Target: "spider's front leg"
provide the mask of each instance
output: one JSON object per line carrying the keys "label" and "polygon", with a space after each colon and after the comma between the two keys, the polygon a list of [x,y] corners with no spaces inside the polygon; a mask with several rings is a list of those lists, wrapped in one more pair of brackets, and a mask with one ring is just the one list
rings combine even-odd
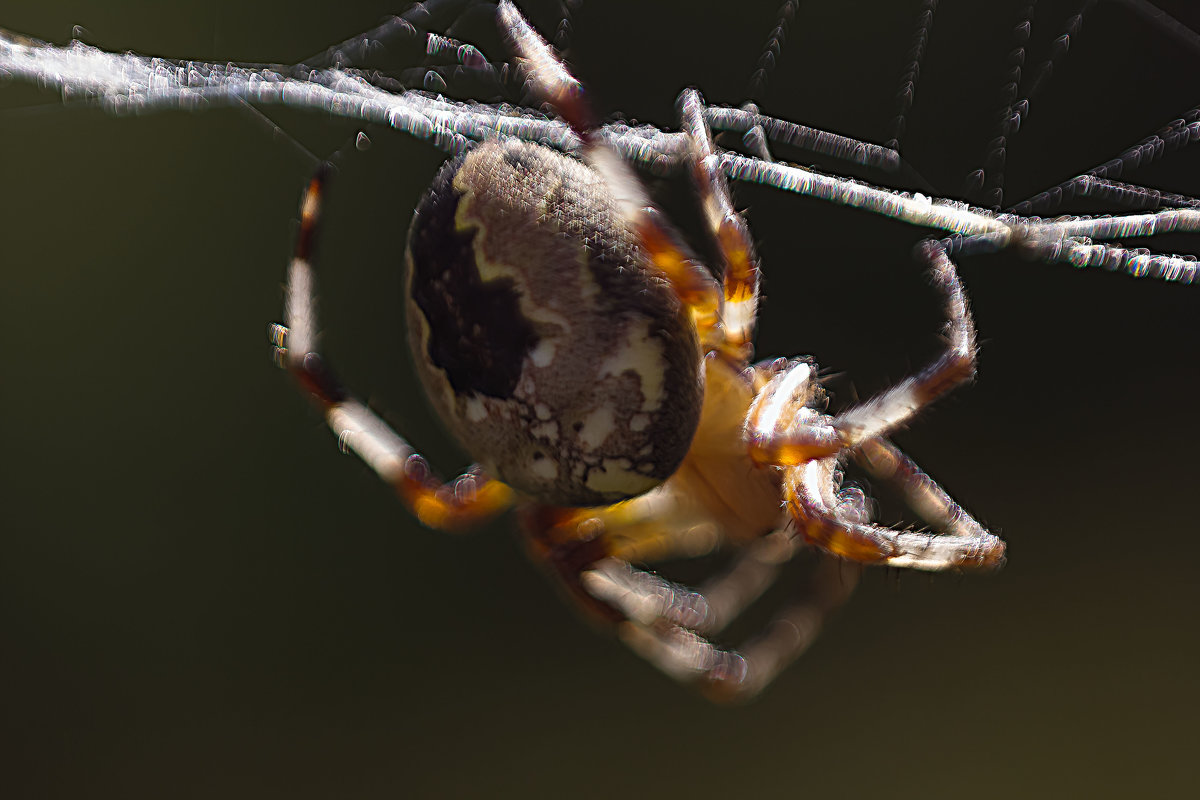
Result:
{"label": "spider's front leg", "polygon": [[[953,243],[930,241],[921,244],[919,252],[930,264],[935,283],[946,297],[948,349],[927,368],[871,399],[831,418],[817,411],[812,400],[819,391],[811,363],[795,361],[769,380],[747,414],[746,433],[752,456],[760,463],[785,467],[784,490],[787,507],[807,540],[838,556],[861,562],[929,570],[1001,567],[1006,545],[972,518],[906,456],[883,438],[913,417],[921,409],[957,385],[972,379],[975,367],[975,332],[964,291],[948,251]],[[840,459],[848,453],[873,476],[896,483],[909,506],[945,535],[932,535],[892,529],[868,523],[845,511],[847,495],[835,485]]]}
{"label": "spider's front leg", "polygon": [[747,364],[753,352],[752,340],[757,314],[760,278],[760,266],[749,229],[743,217],[734,209],[727,182],[720,166],[709,127],[703,116],[704,104],[700,94],[692,88],[680,94],[678,102],[682,130],[688,135],[689,149],[688,161],[693,184],[698,192],[710,234],[720,253],[723,296],[721,318],[723,338],[720,349],[739,363]]}
{"label": "spider's front leg", "polygon": [[314,275],[311,261],[327,174],[324,168],[311,179],[302,202],[300,228],[295,253],[288,270],[285,324],[271,324],[270,337],[276,349],[277,364],[288,371],[317,404],[343,449],[355,453],[392,487],[422,523],[436,529],[454,530],[482,522],[508,509],[513,501],[513,490],[473,468],[445,485],[434,476],[423,456],[416,454],[410,445],[379,417],[341,385],[317,349],[317,322]]}

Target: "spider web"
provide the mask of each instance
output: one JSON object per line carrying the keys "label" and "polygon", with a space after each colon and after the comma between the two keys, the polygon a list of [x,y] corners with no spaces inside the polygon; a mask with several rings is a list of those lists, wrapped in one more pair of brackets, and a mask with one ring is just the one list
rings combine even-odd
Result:
{"label": "spider web", "polygon": [[[330,68],[225,65],[111,54],[77,42],[63,48],[12,36],[4,41],[0,67],[12,76],[57,86],[66,100],[93,100],[114,114],[137,114],[163,109],[195,110],[214,105],[277,105],[314,110],[360,122],[378,124],[428,140],[451,153],[462,151],[470,142],[496,136],[536,140],[570,151],[579,143],[562,124],[521,108],[445,100],[444,96],[390,85],[391,92],[374,83],[394,84],[385,76],[342,68],[340,53]],[[763,184],[957,234],[979,236],[994,249],[1016,244],[1033,255],[1081,266],[1096,266],[1191,283],[1197,274],[1194,258],[1141,255],[1117,247],[1093,244],[1088,236],[1107,239],[1200,228],[1200,214],[1187,209],[1121,217],[1111,222],[1082,220],[1042,230],[1014,231],[1008,226],[1029,224],[1015,217],[995,216],[962,203],[935,201],[920,193],[892,192],[765,158],[724,152],[721,167],[731,179]],[[1035,97],[1069,49],[1072,34],[1078,38],[1090,1],[1073,14],[1026,85],[1022,72],[1033,19],[1032,5],[1024,9],[1016,27],[1018,47],[1010,52],[998,135],[988,144],[984,166],[967,175],[965,195],[977,194],[997,210],[1003,206],[1008,147]],[[1200,106],[1102,164],[1017,204],[1026,213],[1059,207],[1063,198],[1092,194],[1154,208],[1162,204],[1163,193],[1150,194],[1136,185],[1112,182],[1126,170],[1200,138]],[[899,153],[770,117],[762,117],[731,108],[718,108],[706,115],[711,126],[745,132],[753,129],[776,142],[803,147],[858,164],[897,170]],[[657,173],[679,169],[684,151],[682,135],[651,126],[606,125],[607,140],[626,157]],[[891,144],[904,134],[932,19],[932,6],[925,6],[901,88]],[[411,38],[425,40],[430,54],[454,49],[454,42],[433,34],[420,34],[405,17],[396,28]],[[475,48],[466,56],[460,43],[457,71],[497,72]],[[447,87],[441,71],[425,70],[425,87],[441,91]],[[1170,192],[1166,197],[1189,207],[1198,203]],[[755,89],[766,90],[760,68]],[[410,16],[425,24],[424,13]]]}

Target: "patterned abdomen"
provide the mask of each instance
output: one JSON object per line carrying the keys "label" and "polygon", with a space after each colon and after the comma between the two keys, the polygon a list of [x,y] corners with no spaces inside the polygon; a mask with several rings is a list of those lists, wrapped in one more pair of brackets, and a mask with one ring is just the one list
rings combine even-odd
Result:
{"label": "patterned abdomen", "polygon": [[444,165],[417,209],[407,245],[409,334],[417,368],[426,392],[449,429],[486,470],[539,502],[558,505],[602,505],[645,492],[670,476],[686,454],[698,422],[703,393],[703,373],[696,330],[665,278],[650,265],[635,236],[622,223],[605,183],[586,165],[539,145],[485,143]]}

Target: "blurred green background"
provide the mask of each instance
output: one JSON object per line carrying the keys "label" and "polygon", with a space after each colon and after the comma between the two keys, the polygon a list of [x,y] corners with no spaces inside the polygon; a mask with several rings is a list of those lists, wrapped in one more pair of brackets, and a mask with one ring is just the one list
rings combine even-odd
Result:
{"label": "blurred green background", "polygon": [[[334,440],[270,358],[265,325],[281,315],[281,284],[308,162],[243,110],[114,118],[13,82],[0,83],[3,386],[0,396],[0,791],[11,797],[809,796],[814,797],[1188,796],[1196,784],[1200,590],[1195,565],[1198,426],[1197,290],[997,256],[961,264],[982,339],[979,380],[927,413],[898,440],[966,506],[1010,542],[1010,564],[997,576],[930,576],[873,571],[810,653],[750,707],[715,709],[577,620],[525,558],[507,520],[475,535],[450,537],[420,529],[361,463],[339,455]],[[811,354],[842,376],[831,385],[840,401],[871,393],[925,363],[939,348],[937,299],[909,254],[920,230],[778,192],[739,186],[766,270],[760,355]],[[320,264],[326,350],[345,378],[448,472],[462,463],[425,410],[409,372],[400,307],[400,257],[412,207],[443,157],[427,143],[372,129],[372,149],[346,160],[331,190]],[[1200,53],[1120,4],[1099,2],[1037,99],[1009,154],[1008,197],[1014,201],[1099,163],[1194,106]],[[670,125],[677,91],[695,84],[714,102],[740,102],[777,10],[767,3],[588,3],[576,17],[572,62],[604,111]],[[7,2],[0,25],[61,42],[80,24],[88,41],[112,49],[211,60],[297,61],[402,9],[384,2],[36,3]],[[874,141],[885,141],[920,2],[802,3],[762,106],[767,112]],[[938,194],[957,195],[993,137],[1019,3],[942,3],[901,151]],[[317,153],[331,153],[358,129],[320,116],[268,108],[273,120]],[[1185,150],[1128,177],[1164,189],[1200,194],[1199,154]],[[1040,3],[1026,69],[1041,63],[1074,3]],[[1154,240],[1154,249],[1200,253],[1195,236]],[[538,27],[554,29],[556,5],[528,5]],[[655,184],[671,209],[690,210],[675,188]],[[1170,9],[1200,29],[1188,0]]]}

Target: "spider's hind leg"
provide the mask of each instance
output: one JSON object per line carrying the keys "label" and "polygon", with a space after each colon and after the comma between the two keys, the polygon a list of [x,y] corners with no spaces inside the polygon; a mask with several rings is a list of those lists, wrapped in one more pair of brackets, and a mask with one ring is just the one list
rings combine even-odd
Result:
{"label": "spider's hind leg", "polygon": [[[631,621],[621,624],[617,634],[632,649],[667,674],[679,680],[695,681],[710,698],[722,701],[745,701],[751,699],[769,685],[783,669],[800,657],[816,639],[828,615],[843,604],[857,585],[861,568],[856,564],[821,553],[816,553],[816,562],[799,596],[773,615],[761,632],[733,650],[723,650],[713,645],[706,636],[712,635],[676,625],[647,625]],[[709,595],[738,589],[738,568],[756,556],[748,551],[731,571],[708,588]],[[796,543],[789,534],[790,545],[795,547]]]}
{"label": "spider's hind leg", "polygon": [[318,405],[343,450],[355,453],[392,487],[422,523],[433,528],[454,530],[487,520],[511,506],[514,494],[506,485],[485,476],[477,467],[444,484],[434,477],[426,461],[382,419],[349,392],[338,380],[317,349],[317,318],[315,298],[315,279],[311,261],[328,169],[324,167],[311,180],[304,195],[297,246],[288,270],[285,324],[271,324],[270,336],[275,348],[277,365],[287,370]]}
{"label": "spider's hind leg", "polygon": [[751,541],[736,554],[727,568],[692,589],[635,565],[673,558],[701,556],[720,543],[715,531],[697,532],[679,504],[653,494],[605,509],[579,510],[542,508],[527,512],[524,521],[534,558],[547,566],[582,610],[611,627],[626,645],[672,678],[696,685],[712,698],[725,701],[750,699],[771,683],[779,672],[803,653],[814,640],[827,614],[842,604],[857,584],[859,567],[816,551],[808,551],[818,559],[800,596],[773,616],[761,632],[734,650],[722,648],[712,642],[775,582],[784,566],[805,548],[792,532],[779,530]]}

